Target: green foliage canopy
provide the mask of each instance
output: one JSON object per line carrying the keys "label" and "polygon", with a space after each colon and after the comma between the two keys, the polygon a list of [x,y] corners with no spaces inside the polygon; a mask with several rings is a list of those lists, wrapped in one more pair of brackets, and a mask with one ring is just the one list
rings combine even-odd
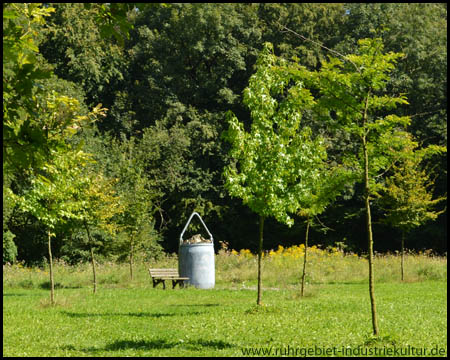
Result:
{"label": "green foliage canopy", "polygon": [[309,90],[305,89],[301,80],[288,87],[290,79],[280,75],[275,65],[283,65],[284,60],[276,58],[270,44],[266,44],[256,64],[256,73],[250,78],[249,85],[244,92],[244,103],[249,107],[253,121],[250,132],[245,131],[244,127],[233,114],[229,113],[229,130],[223,135],[232,145],[230,156],[238,161],[238,165],[233,164],[225,168],[226,187],[232,196],[240,197],[252,210],[263,217],[273,216],[279,221],[292,226],[293,222],[288,213],[296,210],[304,197],[308,197],[312,181],[319,176],[318,165],[327,157],[321,138],[311,139],[311,129],[299,127],[302,113],[313,106],[314,101]]}
{"label": "green foliage canopy", "polygon": [[436,211],[436,206],[447,198],[443,196],[433,199],[433,193],[432,188],[434,184],[433,173],[429,167],[423,167],[423,163],[426,158],[439,153],[446,152],[446,147],[440,146],[429,146],[418,150],[418,143],[414,141],[411,134],[404,132],[402,140],[404,142],[403,148],[393,154],[398,160],[393,164],[390,176],[386,177],[384,185],[380,192],[380,197],[379,201],[386,215],[385,222],[406,232],[425,223],[436,219],[445,209],[441,211]]}
{"label": "green foliage canopy", "polygon": [[50,72],[43,69],[39,66],[38,57],[39,50],[36,44],[37,33],[45,22],[44,18],[54,11],[53,7],[43,8],[38,3],[30,4],[22,4],[11,3],[3,5],[3,165],[4,171],[10,172],[19,169],[27,172],[31,166],[38,167],[45,160],[46,142],[45,130],[36,115],[36,110],[39,106],[38,94],[43,92],[38,85],[38,80],[50,77]]}

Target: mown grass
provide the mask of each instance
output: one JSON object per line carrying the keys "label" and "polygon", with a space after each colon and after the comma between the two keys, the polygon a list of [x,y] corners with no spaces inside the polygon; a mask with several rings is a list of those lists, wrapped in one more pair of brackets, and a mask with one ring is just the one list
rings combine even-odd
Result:
{"label": "mown grass", "polygon": [[55,267],[55,280],[59,285],[56,292],[56,306],[49,306],[48,275],[45,269],[29,269],[18,266],[4,266],[3,343],[3,356],[242,356],[244,351],[267,351],[266,355],[292,355],[296,349],[301,356],[308,349],[335,349],[337,356],[342,356],[345,349],[365,350],[402,349],[439,349],[447,354],[447,318],[446,259],[421,255],[409,255],[406,261],[407,277],[403,283],[399,279],[399,259],[394,256],[378,256],[375,265],[377,280],[375,288],[381,335],[377,338],[372,338],[369,299],[365,276],[366,261],[355,256],[331,255],[339,251],[312,251],[308,267],[311,271],[305,297],[300,298],[298,288],[301,257],[295,258],[298,249],[279,249],[278,254],[266,255],[264,259],[263,306],[256,306],[256,270],[255,257],[244,251],[239,254],[221,252],[216,258],[216,288],[209,291],[192,288],[171,290],[153,289],[147,271],[147,267],[176,267],[176,257],[166,258],[155,264],[142,263],[136,266],[134,280],[129,282],[128,266],[104,263],[98,267],[100,284],[96,294],[92,293],[90,264],[71,267],[61,263]]}

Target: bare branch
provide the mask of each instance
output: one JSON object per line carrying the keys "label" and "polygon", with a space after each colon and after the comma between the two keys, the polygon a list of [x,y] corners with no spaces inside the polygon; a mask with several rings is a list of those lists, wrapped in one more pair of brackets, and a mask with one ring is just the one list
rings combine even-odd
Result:
{"label": "bare branch", "polygon": [[316,219],[325,230],[328,230],[335,231],[335,229],[333,229],[323,224],[320,220],[316,214],[315,217]]}
{"label": "bare branch", "polygon": [[330,52],[331,52],[343,58],[344,60],[349,62],[354,66],[358,73],[362,73],[361,72],[358,66],[344,55],[338,52],[327,47],[320,43],[310,39],[296,32],[277,22],[280,27],[286,30],[282,30],[280,31],[284,33],[289,32],[302,39],[303,40],[311,42]]}
{"label": "bare branch", "polygon": [[432,114],[437,113],[443,110],[441,109],[439,110],[438,110],[427,112],[419,113],[412,115],[407,115],[411,118],[418,116],[422,116]]}

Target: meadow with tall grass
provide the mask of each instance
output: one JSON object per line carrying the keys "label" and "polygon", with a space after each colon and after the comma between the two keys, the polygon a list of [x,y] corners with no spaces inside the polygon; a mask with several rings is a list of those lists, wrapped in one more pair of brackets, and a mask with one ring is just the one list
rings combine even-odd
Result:
{"label": "meadow with tall grass", "polygon": [[[322,249],[316,246],[308,247],[308,258],[306,274],[307,284],[315,285],[339,283],[366,283],[368,274],[367,258],[353,253],[346,253],[336,247]],[[281,245],[276,249],[263,253],[262,272],[263,286],[267,288],[288,289],[297,289],[301,277],[304,251],[304,245],[285,248]],[[246,248],[239,251],[220,250],[215,259],[216,269],[216,288],[225,289],[243,289],[256,285],[257,257]],[[137,261],[133,273],[133,280],[130,279],[129,265],[125,263],[105,262],[97,265],[97,277],[100,287],[148,287],[151,283],[147,268],[178,268],[177,254],[171,254],[150,262]],[[405,256],[405,282],[417,282],[429,280],[447,281],[447,256],[436,256],[430,251],[418,252],[407,252]],[[3,266],[3,288],[49,288],[48,267],[26,267],[21,263]],[[54,264],[56,288],[79,288],[92,286],[92,266],[89,262],[71,266],[58,259]],[[375,254],[375,278],[378,283],[387,282],[399,282],[401,277],[400,268],[400,256],[396,254]]]}
{"label": "meadow with tall grass", "polygon": [[367,288],[367,259],[332,247],[325,249],[315,246],[308,248],[305,296],[299,297],[304,245],[287,248],[281,247],[264,253],[262,274],[263,288],[263,306],[256,307],[257,257],[248,250],[220,250],[216,257],[216,287],[211,290],[188,289],[153,288],[147,268],[177,268],[177,255],[168,255],[156,261],[136,263],[131,281],[128,264],[105,262],[97,265],[97,293],[93,294],[91,264],[70,266],[60,261],[54,265],[56,289],[56,306],[50,306],[48,267],[29,268],[19,264],[3,266],[3,351],[5,356],[197,356],[307,355],[306,351],[320,351],[314,355],[336,356],[381,355],[375,351],[393,351],[392,356],[408,355],[447,355],[447,258],[426,252],[405,254],[405,279],[401,282],[400,257],[396,254],[376,254],[375,259],[375,277],[381,335],[375,339],[371,334],[369,298]]}

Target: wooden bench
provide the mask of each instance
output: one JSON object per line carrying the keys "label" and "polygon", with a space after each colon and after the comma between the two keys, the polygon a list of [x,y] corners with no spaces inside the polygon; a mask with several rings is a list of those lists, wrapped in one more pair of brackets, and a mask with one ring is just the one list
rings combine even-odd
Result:
{"label": "wooden bench", "polygon": [[151,277],[153,281],[153,288],[155,288],[158,284],[162,282],[163,284],[163,289],[165,289],[165,280],[172,280],[173,290],[178,283],[181,289],[182,288],[184,287],[184,280],[189,280],[189,278],[187,277],[180,277],[177,269],[149,269],[149,272]]}

